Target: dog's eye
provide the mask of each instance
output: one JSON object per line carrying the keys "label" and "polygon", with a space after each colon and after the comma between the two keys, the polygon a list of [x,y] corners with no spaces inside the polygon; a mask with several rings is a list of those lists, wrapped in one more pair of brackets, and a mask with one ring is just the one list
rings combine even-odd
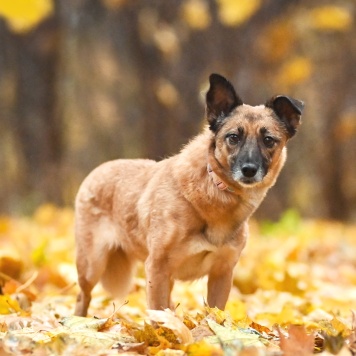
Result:
{"label": "dog's eye", "polygon": [[265,136],[267,137],[264,137],[263,141],[266,147],[271,148],[275,145],[276,141],[274,140],[275,139],[269,136]]}
{"label": "dog's eye", "polygon": [[240,142],[240,138],[239,136],[235,134],[232,134],[227,137],[229,138],[227,138],[230,145],[236,145]]}

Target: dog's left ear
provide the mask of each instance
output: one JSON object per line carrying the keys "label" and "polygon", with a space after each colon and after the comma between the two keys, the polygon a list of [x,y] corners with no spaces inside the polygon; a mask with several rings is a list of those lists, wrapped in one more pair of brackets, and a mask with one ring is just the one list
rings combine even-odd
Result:
{"label": "dog's left ear", "polygon": [[235,91],[233,86],[227,79],[222,76],[218,74],[211,74],[209,78],[210,87],[206,95],[206,111],[208,123],[210,124],[210,129],[215,132],[218,130],[224,120],[233,109],[238,106],[243,104],[242,100],[238,96]]}
{"label": "dog's left ear", "polygon": [[273,109],[279,118],[285,125],[290,138],[295,135],[297,128],[301,122],[301,115],[304,108],[304,102],[283,95],[279,95],[274,97],[267,102],[265,106]]}

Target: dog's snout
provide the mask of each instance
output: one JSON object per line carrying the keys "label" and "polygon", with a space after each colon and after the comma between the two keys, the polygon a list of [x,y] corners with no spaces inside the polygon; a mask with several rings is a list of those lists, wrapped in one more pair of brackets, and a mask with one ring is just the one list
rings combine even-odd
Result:
{"label": "dog's snout", "polygon": [[252,163],[245,163],[242,167],[241,169],[244,176],[245,177],[247,178],[251,178],[255,176],[258,170],[258,168],[256,164]]}

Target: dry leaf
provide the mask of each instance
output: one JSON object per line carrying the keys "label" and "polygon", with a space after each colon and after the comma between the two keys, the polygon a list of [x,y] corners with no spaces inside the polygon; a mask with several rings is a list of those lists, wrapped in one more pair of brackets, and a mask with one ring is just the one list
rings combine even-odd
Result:
{"label": "dry leaf", "polygon": [[185,344],[194,342],[194,340],[191,332],[181,320],[169,309],[165,309],[164,311],[158,310],[147,310],[150,320],[160,323],[165,327],[171,329],[180,340],[181,343]]}
{"label": "dry leaf", "polygon": [[236,341],[240,343],[243,347],[252,346],[264,347],[263,343],[260,340],[260,334],[253,332],[253,329],[243,329],[237,328],[235,329],[222,326],[214,321],[207,319],[208,324],[209,326],[215,334],[215,336],[205,338],[206,341],[217,344],[222,343],[232,343]]}
{"label": "dry leaf", "polygon": [[287,337],[283,332],[279,331],[280,339],[280,347],[283,352],[283,356],[312,356],[314,348],[314,335],[310,334],[308,335],[306,331],[304,326],[296,325],[290,325],[288,328]]}
{"label": "dry leaf", "polygon": [[[58,209],[53,206],[46,205],[38,209],[34,216],[29,218],[1,218],[0,223],[1,243],[4,247],[1,256],[6,257],[23,256],[19,260],[24,267],[16,281],[2,274],[2,296],[0,293],[0,337],[7,352],[18,354],[31,352],[36,355],[53,355],[60,354],[90,356],[94,354],[109,355],[121,352],[134,354],[143,353],[163,355],[231,355],[262,355],[279,354],[283,351],[285,355],[311,355],[315,344],[315,351],[327,356],[334,354],[347,356],[356,351],[356,322],[349,311],[355,306],[354,297],[356,293],[354,269],[356,262],[355,226],[323,221],[304,221],[294,212],[288,211],[279,222],[260,225],[252,223],[250,240],[236,270],[235,282],[251,294],[243,294],[234,287],[225,311],[202,305],[203,297],[206,293],[206,280],[192,284],[176,283],[173,297],[180,305],[176,312],[184,316],[180,317],[170,311],[149,311],[149,318],[159,324],[158,329],[142,322],[146,318],[145,285],[142,267],[139,275],[135,280],[134,290],[128,297],[129,303],[122,306],[116,311],[107,295],[99,288],[94,292],[90,312],[99,318],[82,318],[72,316],[77,288],[60,288],[76,280],[74,261],[73,213],[67,209]],[[304,328],[292,326],[287,327],[292,324],[304,324]]]}

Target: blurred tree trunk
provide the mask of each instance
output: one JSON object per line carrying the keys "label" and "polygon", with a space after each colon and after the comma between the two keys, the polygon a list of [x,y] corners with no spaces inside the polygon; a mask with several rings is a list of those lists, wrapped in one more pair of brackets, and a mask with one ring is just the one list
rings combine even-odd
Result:
{"label": "blurred tree trunk", "polygon": [[[331,59],[328,63],[331,74],[329,75],[332,79],[332,86],[333,90],[329,91],[325,99],[324,124],[324,139],[322,144],[324,145],[324,157],[321,157],[321,172],[320,179],[323,189],[323,195],[327,208],[327,217],[339,220],[348,220],[351,216],[352,208],[345,182],[346,178],[350,171],[349,166],[349,159],[345,158],[345,142],[343,136],[346,132],[340,135],[340,128],[342,124],[342,117],[345,113],[348,107],[348,102],[353,102],[353,92],[352,88],[354,84],[349,78],[354,71],[354,67],[355,59],[352,51],[345,59],[343,53],[332,53]],[[352,48],[352,42],[344,39],[344,48]],[[346,156],[351,153],[346,152]]]}
{"label": "blurred tree trunk", "polygon": [[[63,153],[62,121],[57,106],[57,72],[59,56],[59,28],[56,14],[29,33],[23,34],[9,33],[13,48],[12,65],[16,74],[15,82],[16,92],[14,105],[13,126],[19,149],[22,156],[23,167],[22,168],[24,193],[30,199],[29,204],[36,204],[44,201],[61,202],[61,174],[60,170]],[[30,194],[36,191],[36,197]]]}

